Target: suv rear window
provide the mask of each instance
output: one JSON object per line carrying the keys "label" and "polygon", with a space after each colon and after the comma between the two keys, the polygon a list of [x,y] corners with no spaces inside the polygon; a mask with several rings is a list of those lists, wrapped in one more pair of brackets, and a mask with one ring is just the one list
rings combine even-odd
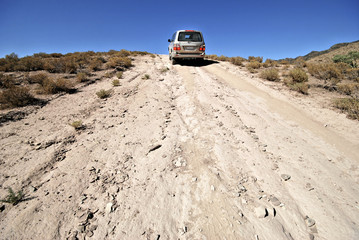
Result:
{"label": "suv rear window", "polygon": [[180,32],[178,37],[178,41],[185,41],[200,42],[202,41],[201,34],[198,32]]}

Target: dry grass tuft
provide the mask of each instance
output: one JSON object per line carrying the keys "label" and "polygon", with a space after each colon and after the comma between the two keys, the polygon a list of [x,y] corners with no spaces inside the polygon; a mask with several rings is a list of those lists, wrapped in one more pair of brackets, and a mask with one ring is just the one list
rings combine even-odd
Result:
{"label": "dry grass tuft", "polygon": [[101,89],[100,91],[96,92],[96,94],[100,99],[104,99],[110,97],[112,92],[111,90],[107,90]]}

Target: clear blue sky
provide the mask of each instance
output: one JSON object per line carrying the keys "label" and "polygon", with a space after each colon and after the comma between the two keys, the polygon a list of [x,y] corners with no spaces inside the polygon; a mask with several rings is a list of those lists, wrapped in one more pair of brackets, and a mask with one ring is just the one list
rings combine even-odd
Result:
{"label": "clear blue sky", "polygon": [[167,54],[168,39],[177,29],[192,29],[201,30],[204,34],[207,47],[206,54],[213,54],[231,56],[261,56],[274,59],[304,55],[313,50],[324,50],[337,43],[359,40],[359,0],[304,0],[298,1],[286,0],[228,1],[224,0],[208,1],[182,0],[175,1],[171,0],[150,1],[126,0],[70,0],[0,0],[0,58],[14,51],[21,57],[35,53],[42,52],[50,53],[57,52],[65,53],[79,51],[107,51],[111,49],[119,50],[123,49],[145,51],[161,54]]}

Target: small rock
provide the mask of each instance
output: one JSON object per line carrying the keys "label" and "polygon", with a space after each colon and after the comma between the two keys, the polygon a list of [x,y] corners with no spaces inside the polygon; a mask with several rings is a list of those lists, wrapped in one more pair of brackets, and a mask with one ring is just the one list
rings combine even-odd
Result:
{"label": "small rock", "polygon": [[214,191],[215,191],[215,188],[212,184],[211,186],[211,190]]}
{"label": "small rock", "polygon": [[196,182],[198,180],[197,177],[193,177],[192,180],[192,182]]}
{"label": "small rock", "polygon": [[281,178],[285,181],[287,181],[292,177],[290,175],[286,174],[281,174]]}
{"label": "small rock", "polygon": [[315,224],[315,220],[310,218],[307,216],[305,220],[308,227],[313,227]]}
{"label": "small rock", "polygon": [[282,203],[274,196],[271,196],[269,199],[274,206],[278,206]]}
{"label": "small rock", "polygon": [[309,238],[310,240],[314,240],[315,238],[313,234],[309,234]]}
{"label": "small rock", "polygon": [[268,216],[268,212],[266,208],[262,206],[261,206],[259,207],[258,207],[254,209],[255,215],[259,218],[266,218],[264,217]]}
{"label": "small rock", "polygon": [[0,208],[0,212],[3,212],[5,209],[5,205],[1,205]]}
{"label": "small rock", "polygon": [[275,208],[269,208],[268,210],[267,208],[268,214],[269,215],[275,217],[276,216],[276,212]]}
{"label": "small rock", "polygon": [[107,204],[105,210],[107,213],[110,213],[114,210],[112,208],[113,204],[114,203],[110,202],[108,203]]}
{"label": "small rock", "polygon": [[273,170],[277,170],[279,168],[277,164],[273,164],[271,169]]}
{"label": "small rock", "polygon": [[247,204],[247,202],[243,197],[242,200],[242,204]]}
{"label": "small rock", "polygon": [[94,235],[93,231],[88,231],[86,235],[88,237],[92,237]]}

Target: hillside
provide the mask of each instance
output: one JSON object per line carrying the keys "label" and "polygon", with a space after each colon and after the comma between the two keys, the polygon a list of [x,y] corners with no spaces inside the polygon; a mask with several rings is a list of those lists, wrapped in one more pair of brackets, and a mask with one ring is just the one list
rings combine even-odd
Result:
{"label": "hillside", "polygon": [[306,61],[313,62],[331,62],[333,57],[336,55],[344,55],[352,51],[359,51],[359,40],[347,43],[341,43],[333,45],[333,46],[326,50],[320,51],[313,51],[309,53],[304,56],[299,56],[295,58],[287,58],[281,60],[286,60],[290,62],[293,62],[298,59],[301,58]]}

